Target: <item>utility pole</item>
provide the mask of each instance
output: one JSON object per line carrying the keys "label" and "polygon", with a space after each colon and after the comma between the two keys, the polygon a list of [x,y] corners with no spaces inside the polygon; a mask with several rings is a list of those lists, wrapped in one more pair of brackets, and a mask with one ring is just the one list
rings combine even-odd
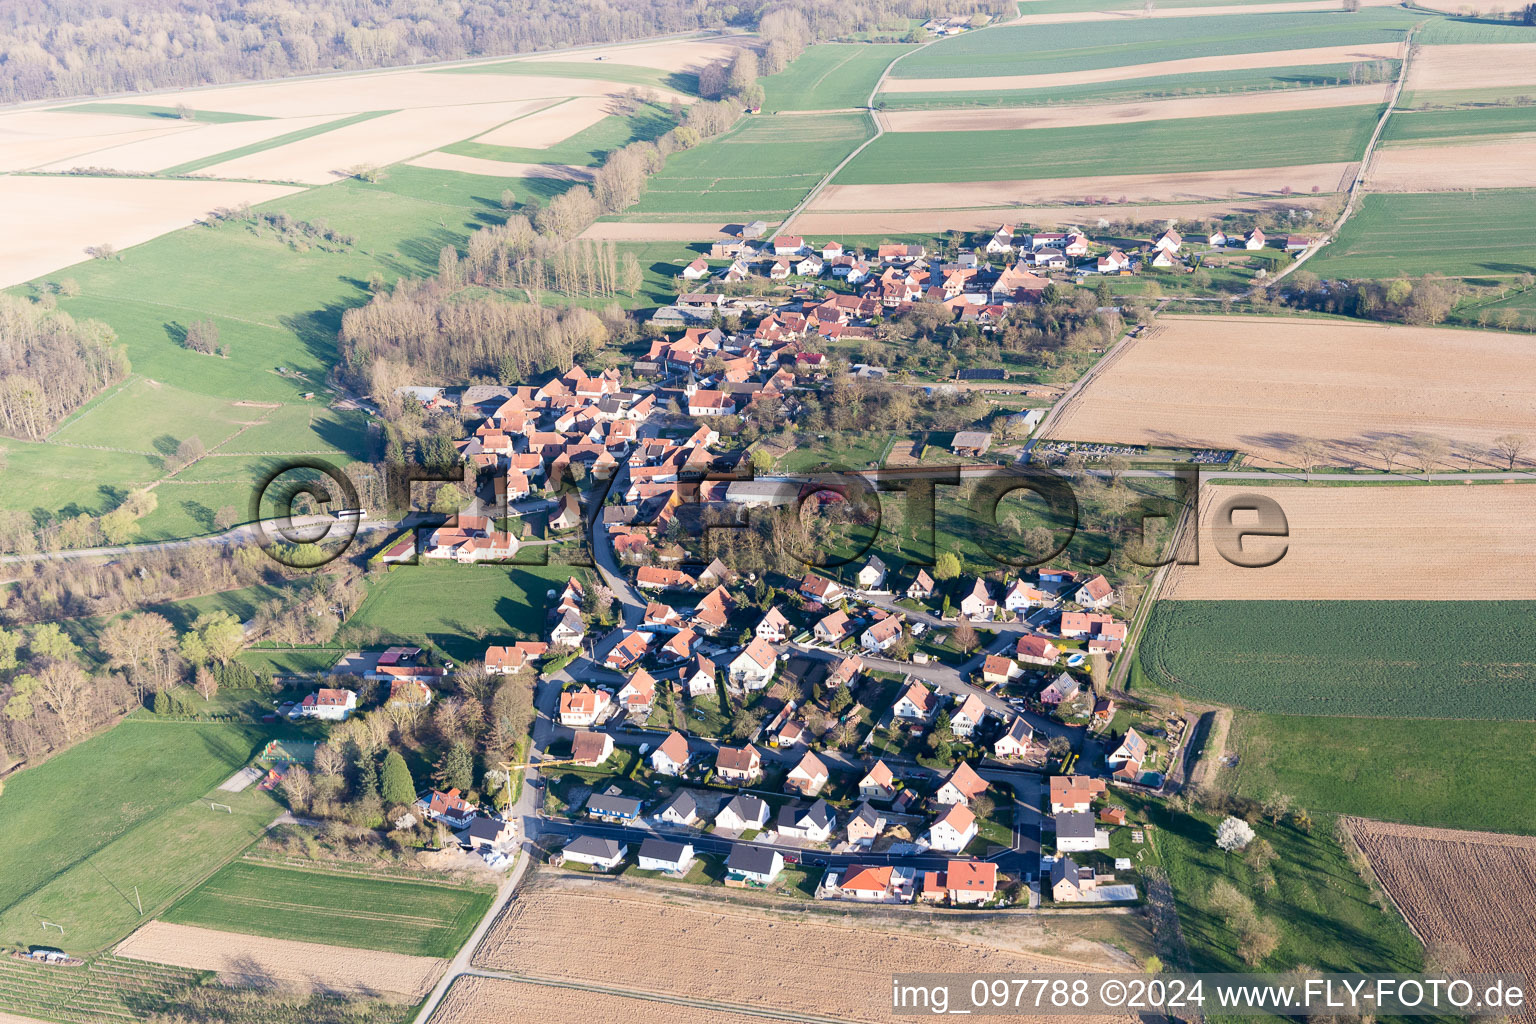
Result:
{"label": "utility pole", "polygon": [[135,900],[140,918],[144,913],[142,908],[142,904],[139,892],[138,886],[134,885]]}

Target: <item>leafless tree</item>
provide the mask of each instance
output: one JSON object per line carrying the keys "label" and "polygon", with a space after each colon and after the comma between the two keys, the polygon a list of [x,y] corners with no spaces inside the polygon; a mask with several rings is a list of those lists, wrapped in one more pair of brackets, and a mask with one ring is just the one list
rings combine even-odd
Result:
{"label": "leafless tree", "polygon": [[1326,452],[1326,445],[1319,439],[1308,437],[1300,437],[1292,444],[1292,451],[1305,475],[1307,480],[1311,480],[1313,471],[1318,463],[1323,459]]}
{"label": "leafless tree", "polygon": [[1382,459],[1386,472],[1391,473],[1396,461],[1401,455],[1405,446],[1404,440],[1400,435],[1392,434],[1386,434],[1377,439],[1371,446],[1371,451]]}
{"label": "leafless tree", "polygon": [[1415,463],[1427,480],[1434,468],[1444,462],[1448,451],[1448,444],[1443,438],[1425,433],[1415,434],[1410,440],[1409,448]]}
{"label": "leafless tree", "polygon": [[1495,438],[1493,452],[1505,461],[1508,469],[1513,470],[1529,445],[1529,438],[1524,435],[1510,433]]}

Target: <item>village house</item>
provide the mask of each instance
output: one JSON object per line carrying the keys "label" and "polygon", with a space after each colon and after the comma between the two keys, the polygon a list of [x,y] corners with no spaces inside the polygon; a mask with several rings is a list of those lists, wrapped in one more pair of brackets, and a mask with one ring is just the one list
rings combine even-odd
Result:
{"label": "village house", "polygon": [[711,659],[699,653],[689,665],[685,666],[680,676],[683,687],[689,697],[712,696],[717,694],[716,674],[718,668]]}
{"label": "village house", "polygon": [[547,652],[550,644],[539,642],[530,642],[524,641],[505,646],[488,646],[483,661],[487,674],[498,675],[514,674]]}
{"label": "village house", "polygon": [[1017,642],[1015,649],[1015,659],[1028,664],[1043,666],[1053,666],[1059,658],[1061,651],[1048,638],[1036,635],[1022,635]]}
{"label": "village house", "polygon": [[647,654],[652,637],[649,633],[636,630],[627,633],[609,651],[604,660],[604,666],[615,671],[625,671]]}
{"label": "village house", "polygon": [[1095,575],[1084,582],[1073,594],[1073,600],[1083,607],[1096,611],[1101,611],[1113,605],[1117,595],[1103,575]]}
{"label": "village house", "polygon": [[758,690],[767,687],[775,674],[778,656],[774,648],[764,641],[753,639],[728,665],[729,684],[735,689]]}
{"label": "village house", "polygon": [[640,714],[648,712],[656,701],[656,683],[653,677],[642,668],[636,671],[619,691],[617,697],[619,705],[632,714]]}
{"label": "village house", "polygon": [[698,581],[679,570],[646,566],[641,566],[636,573],[636,586],[643,590],[683,589],[693,587]]}
{"label": "village house", "polygon": [[883,587],[887,573],[886,564],[877,556],[872,556],[860,569],[857,575],[857,582],[860,589],[867,591],[874,591]]}
{"label": "village house", "polygon": [[690,791],[680,789],[657,810],[652,816],[655,821],[661,824],[668,824],[682,826],[693,826],[701,820],[696,799]]}
{"label": "village house", "polygon": [[850,619],[846,612],[838,610],[825,616],[817,622],[813,628],[813,635],[821,643],[834,645],[840,642],[850,634]]}
{"label": "village house", "polygon": [[867,866],[850,864],[843,869],[841,877],[837,884],[837,892],[843,898],[857,900],[878,901],[888,899],[892,894],[894,868],[890,866]]}
{"label": "village house", "polygon": [[1108,830],[1097,828],[1094,815],[1090,812],[1062,812],[1054,815],[1057,849],[1064,853],[1108,849],[1110,842]]}
{"label": "village house", "polygon": [[920,569],[916,577],[906,590],[906,595],[910,600],[925,601],[933,596],[935,584],[931,576],[924,570]]}
{"label": "village house", "polygon": [[961,905],[985,903],[993,897],[997,888],[997,864],[986,861],[968,861],[951,860],[946,863],[945,878],[945,888],[952,904]]}
{"label": "village house", "polygon": [[623,863],[628,853],[628,845],[615,840],[586,835],[580,835],[570,840],[561,851],[564,862],[584,864],[602,872],[611,871]]}
{"label": "village house", "polygon": [[790,770],[786,777],[784,787],[786,791],[793,792],[805,797],[816,797],[828,782],[829,774],[827,767],[814,753],[807,752],[796,766]]}
{"label": "village house", "polygon": [[868,802],[858,805],[844,828],[848,843],[865,848],[870,848],[887,827],[887,819],[883,812],[877,811]]}
{"label": "village house", "polygon": [[951,730],[957,738],[968,739],[981,724],[987,713],[985,706],[979,697],[974,693],[968,693],[951,716]]}
{"label": "village house", "polygon": [[1094,799],[1106,792],[1106,784],[1103,779],[1074,775],[1072,776],[1052,776],[1049,780],[1049,793],[1050,809],[1053,814],[1077,812],[1085,812],[1091,809]]}
{"label": "village house", "polygon": [[357,705],[357,697],[354,691],[346,689],[323,688],[304,697],[295,710],[295,717],[313,718],[328,721],[344,721]]}
{"label": "village house", "polygon": [[1093,868],[1079,866],[1069,857],[1061,856],[1053,863],[1050,876],[1050,887],[1053,899],[1059,901],[1069,901],[1080,899],[1083,894],[1095,891],[1097,887],[1097,877]]}
{"label": "village house", "polygon": [[888,801],[894,799],[898,788],[894,774],[882,759],[878,761],[859,782],[858,787],[861,798],[868,800]]}
{"label": "village house", "polygon": [[936,707],[935,697],[922,683],[914,681],[893,705],[893,718],[902,720],[916,722],[928,722]]}
{"label": "village house", "polygon": [[1171,255],[1177,254],[1182,244],[1182,238],[1178,232],[1172,228],[1169,228],[1153,242],[1153,248]]}
{"label": "village house", "polygon": [[614,787],[610,787],[610,791],[591,795],[588,799],[584,810],[588,817],[621,821],[631,821],[639,818],[643,807],[643,801],[639,798],[622,795]]}
{"label": "village house", "polygon": [[658,657],[665,661],[680,661],[688,659],[692,654],[695,646],[699,641],[699,635],[690,628],[684,627],[670,637],[661,647],[658,652]]}
{"label": "village house", "polygon": [[1042,690],[1038,698],[1041,704],[1051,708],[1070,701],[1079,693],[1081,684],[1077,678],[1064,671],[1053,681]]}
{"label": "village house", "polygon": [[936,803],[943,805],[962,804],[968,807],[972,801],[987,790],[988,784],[968,763],[961,761],[943,781],[935,792],[933,798]]}
{"label": "village house", "polygon": [[732,847],[727,859],[727,884],[767,886],[772,883],[782,871],[784,863],[782,855],[777,851],[748,846],[738,845]]}
{"label": "village house", "polygon": [[460,837],[461,844],[473,852],[487,853],[513,841],[516,835],[516,826],[514,822],[485,815],[477,815],[471,821]]}
{"label": "village house", "polygon": [[798,592],[808,600],[818,602],[823,605],[830,605],[842,600],[845,595],[844,589],[835,581],[809,572],[802,580]]}
{"label": "village house", "polygon": [[555,647],[566,647],[579,648],[586,636],[585,626],[579,612],[568,610],[562,613],[550,632],[550,646]]}
{"label": "village house", "polygon": [[683,268],[681,275],[685,280],[694,281],[702,279],[709,275],[709,266],[706,260],[701,256]]}
{"label": "village house", "polygon": [[439,821],[454,829],[461,829],[467,827],[478,812],[477,808],[463,799],[459,790],[455,788],[444,793],[434,789],[422,806],[424,816],[430,820]]}
{"label": "village house", "polygon": [[717,829],[740,833],[752,830],[760,830],[766,825],[770,812],[767,803],[758,797],[741,793],[729,800],[717,815],[714,822]]}
{"label": "village house", "polygon": [[740,748],[722,746],[718,750],[716,760],[716,776],[720,781],[737,785],[751,785],[762,777],[761,754],[750,744]]}
{"label": "village house", "polygon": [[957,803],[952,805],[931,825],[926,837],[927,844],[930,849],[941,852],[958,853],[974,840],[979,830],[974,814],[965,805]]}
{"label": "village house", "polygon": [[862,658],[856,654],[850,654],[838,660],[828,672],[823,682],[824,689],[832,690],[847,686],[852,686],[859,672],[863,671],[864,665]]}
{"label": "village house", "polygon": [[1028,756],[1033,737],[1033,727],[1021,716],[1015,716],[1009,723],[1007,731],[993,743],[993,755],[1000,759],[1021,759]]}
{"label": "village house", "polygon": [[687,873],[694,863],[694,846],[689,843],[678,843],[656,837],[649,837],[642,841],[638,853],[638,866],[640,870],[661,872],[680,875]]}
{"label": "village house", "polygon": [[754,633],[757,639],[772,643],[781,643],[787,641],[790,624],[779,608],[775,606],[770,609],[759,622],[755,628]]}
{"label": "village house", "polygon": [[1022,580],[1017,580],[1007,588],[1004,596],[1003,605],[1006,610],[1014,613],[1049,606],[1052,602],[1051,596]]}
{"label": "village house", "polygon": [[660,602],[649,602],[646,607],[640,627],[641,630],[656,632],[675,632],[681,628],[682,622],[681,614],[673,607]]}
{"label": "village house", "polygon": [[1266,247],[1267,243],[1266,237],[1260,228],[1254,227],[1249,233],[1244,242],[1244,249],[1251,251],[1260,250]]}
{"label": "village house", "polygon": [[1095,265],[1096,271],[1101,274],[1123,274],[1129,272],[1131,268],[1131,261],[1129,256],[1119,249],[1112,249],[1109,253],[1098,258]]}
{"label": "village house", "polygon": [[1011,659],[998,655],[988,655],[983,659],[982,674],[983,683],[989,686],[1005,684],[1022,674],[1022,669]]}
{"label": "village house", "polygon": [[1106,762],[1113,767],[1134,764],[1139,771],[1140,764],[1145,761],[1148,753],[1147,741],[1133,728],[1127,730],[1119,745],[1106,755]]}
{"label": "village house", "polygon": [[829,842],[835,823],[835,816],[825,800],[817,799],[813,804],[787,805],[781,808],[775,820],[775,826],[780,836],[815,842]]}
{"label": "village house", "polygon": [[582,727],[593,725],[612,702],[609,694],[601,690],[595,690],[582,683],[578,688],[565,690],[560,694],[559,709],[560,723],[565,726]]}
{"label": "village house", "polygon": [[875,622],[862,634],[860,642],[864,649],[877,653],[883,653],[899,642],[902,636],[902,620],[898,616],[890,615]]}
{"label": "village house", "polygon": [[997,605],[990,595],[989,587],[984,579],[977,578],[972,586],[960,603],[959,610],[962,617],[974,621],[991,621],[994,617]]}
{"label": "village house", "polygon": [[1097,612],[1063,612],[1058,629],[1062,638],[1079,638],[1087,636],[1114,622],[1113,616],[1107,613]]}
{"label": "village house", "polygon": [[412,677],[393,679],[385,707],[402,707],[412,709],[418,709],[428,707],[433,699],[433,692],[430,687],[424,680]]}
{"label": "village house", "polygon": [[686,737],[675,729],[650,753],[650,763],[653,771],[660,775],[679,776],[685,771],[690,759],[690,753]]}
{"label": "village house", "polygon": [[605,762],[613,753],[614,745],[612,736],[605,732],[598,732],[587,730],[577,730],[574,734],[572,742],[572,758],[576,763],[588,767],[595,767]]}

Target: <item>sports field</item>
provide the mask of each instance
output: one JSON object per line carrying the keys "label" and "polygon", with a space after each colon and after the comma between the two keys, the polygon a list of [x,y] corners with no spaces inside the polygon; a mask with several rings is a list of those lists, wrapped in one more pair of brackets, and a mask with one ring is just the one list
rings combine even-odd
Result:
{"label": "sports field", "polygon": [[1502,720],[1531,718],[1536,698],[1536,601],[1196,601],[1162,600],[1154,608],[1140,651],[1141,667],[1156,685],[1194,698],[1266,712],[1293,712],[1385,718],[1423,717]]}
{"label": "sports field", "polygon": [[627,214],[677,213],[682,214],[718,213],[763,216],[789,211],[834,167],[874,131],[866,114],[844,114],[758,116],[747,118],[734,129],[691,150],[672,155],[662,173],[652,177],[644,197]]}
{"label": "sports field", "polygon": [[907,132],[883,134],[856,157],[834,180],[839,185],[960,182],[1196,171],[1229,168],[1262,168],[1357,161],[1381,113],[1377,105],[1322,109],[1024,130]]}
{"label": "sports field", "polygon": [[831,110],[866,106],[881,75],[893,59],[915,48],[908,44],[855,44],[814,44],[780,73],[761,79],[765,94],[763,112]]}
{"label": "sports field", "polygon": [[892,78],[962,78],[1025,73],[1035,74],[1075,71],[1241,53],[1400,41],[1417,18],[1405,12],[1376,8],[1347,13],[1225,15],[1161,20],[1132,19],[1118,22],[1004,26],[945,39],[903,60],[893,71]]}
{"label": "sports field", "polygon": [[286,868],[237,860],[227,865],[161,915],[167,922],[270,937],[395,952],[410,955],[449,958],[455,954],[492,901],[492,892],[479,888]]}
{"label": "sports field", "polygon": [[[141,922],[134,893],[151,915],[249,843],[281,810],[269,796],[254,789],[212,798],[233,807],[233,813],[212,810],[201,799],[249,759],[270,736],[255,726],[161,721],[135,717],[34,767],[8,777],[0,807],[0,834],[5,835],[6,855],[0,862],[0,941],[9,944],[56,943],[70,950],[95,951],[121,938]],[[44,920],[65,926],[64,935],[40,925]]]}
{"label": "sports field", "polygon": [[1384,278],[1435,273],[1449,276],[1505,280],[1536,269],[1536,189],[1512,189],[1443,194],[1368,194],[1335,239],[1308,263],[1308,269],[1326,278]]}

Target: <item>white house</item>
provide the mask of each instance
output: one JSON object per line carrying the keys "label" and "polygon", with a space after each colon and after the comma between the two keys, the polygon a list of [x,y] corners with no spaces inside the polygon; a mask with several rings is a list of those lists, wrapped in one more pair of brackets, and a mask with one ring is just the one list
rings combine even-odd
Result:
{"label": "white house", "polygon": [[728,672],[731,685],[737,689],[758,690],[767,687],[773,678],[777,662],[777,653],[767,642],[755,638],[729,663]]}
{"label": "white house", "polygon": [[1103,575],[1096,575],[1083,582],[1073,594],[1073,600],[1081,606],[1097,611],[1101,611],[1110,607],[1116,602],[1116,593]]}
{"label": "white house", "polygon": [[985,580],[978,578],[970,590],[960,603],[960,614],[971,621],[989,621],[995,616],[996,602],[992,598]]}
{"label": "white house", "polygon": [[562,725],[574,727],[584,727],[593,725],[611,703],[611,699],[605,691],[595,690],[584,684],[576,688],[564,691],[560,694],[559,705],[559,716]]}
{"label": "white house", "polygon": [[296,709],[296,717],[314,718],[329,721],[343,721],[357,707],[357,698],[354,690],[325,688],[305,696]]}
{"label": "white house", "polygon": [[709,275],[709,266],[705,259],[701,257],[689,264],[684,268],[681,275],[684,279],[692,281],[703,279]]}
{"label": "white house", "polygon": [[977,797],[984,793],[988,787],[988,783],[967,763],[962,761],[957,765],[936,790],[933,798],[936,803],[945,805],[960,804],[967,806]]}
{"label": "white house", "polygon": [[716,694],[716,666],[712,660],[701,654],[696,656],[683,670],[680,677],[689,697],[710,696]]}
{"label": "white house", "polygon": [[930,826],[926,839],[930,849],[942,852],[960,852],[978,835],[978,828],[974,814],[964,804],[955,804],[950,806],[944,814]]}
{"label": "white house", "polygon": [[883,653],[893,646],[900,640],[902,633],[902,621],[897,617],[892,615],[873,623],[861,636],[861,645],[864,649],[874,652]]}
{"label": "white house", "polygon": [[693,826],[701,820],[698,810],[697,802],[691,792],[679,789],[652,817],[659,823],[686,826]]}
{"label": "white house", "polygon": [[731,799],[717,815],[714,822],[717,829],[729,830],[739,832],[763,828],[769,817],[769,807],[761,798],[745,794],[739,794]]}
{"label": "white house", "polygon": [[1054,817],[1056,828],[1056,844],[1058,851],[1063,853],[1107,849],[1110,843],[1109,831],[1097,827],[1092,811],[1058,813]]}
{"label": "white house", "polygon": [[994,756],[1003,759],[1014,759],[1023,758],[1028,755],[1033,735],[1033,729],[1023,717],[1019,716],[1012,720],[1006,733],[993,743]]}
{"label": "white house", "polygon": [[877,556],[872,556],[859,571],[857,575],[857,581],[860,589],[868,591],[877,590],[883,587],[887,574],[887,569],[883,561]]}
{"label": "white house", "polygon": [[1007,611],[1016,613],[1021,611],[1048,606],[1052,603],[1051,596],[1022,580],[1016,580],[1005,592],[1003,604]]}
{"label": "white house", "polygon": [[969,738],[981,723],[987,712],[984,704],[976,694],[970,692],[951,716],[951,729],[955,736],[962,738]]}
{"label": "white house", "polygon": [[652,769],[659,774],[670,776],[680,775],[686,769],[690,756],[687,740],[681,733],[674,730],[650,753],[650,761]]}
{"label": "white house", "polygon": [[777,851],[742,845],[734,845],[727,859],[728,878],[734,877],[742,882],[765,886],[772,883],[782,871],[784,863],[782,855]]}
{"label": "white house", "polygon": [[903,720],[925,722],[930,718],[935,708],[935,700],[932,693],[919,682],[913,682],[905,692],[897,700],[893,706],[893,717]]}
{"label": "white house", "polygon": [[1260,250],[1266,247],[1267,243],[1267,239],[1261,229],[1255,227],[1247,236],[1244,243],[1244,248],[1249,251]]}
{"label": "white house", "polygon": [[798,764],[786,776],[785,789],[807,797],[817,796],[829,781],[829,772],[824,762],[813,753],[807,751]]}
{"label": "white house", "polygon": [[1153,243],[1154,248],[1172,255],[1177,254],[1182,244],[1182,238],[1176,230],[1169,228]]}
{"label": "white house", "polygon": [[628,852],[628,845],[615,840],[586,835],[580,835],[568,842],[562,852],[565,861],[585,864],[603,871],[612,870],[623,862]]}
{"label": "white house", "polygon": [[652,836],[642,841],[638,854],[638,866],[641,870],[658,871],[679,874],[685,874],[694,863],[694,846],[689,843],[676,843]]}
{"label": "white house", "polygon": [[776,828],[780,835],[815,842],[828,842],[835,824],[835,815],[825,800],[817,799],[814,803],[807,805],[789,805],[780,809],[776,819]]}
{"label": "white house", "polygon": [[787,638],[790,625],[787,619],[777,606],[769,610],[755,628],[754,632],[757,639],[772,643],[783,643]]}
{"label": "white house", "polygon": [[897,790],[894,774],[882,759],[878,761],[859,782],[858,787],[861,799],[887,801],[895,797]]}

